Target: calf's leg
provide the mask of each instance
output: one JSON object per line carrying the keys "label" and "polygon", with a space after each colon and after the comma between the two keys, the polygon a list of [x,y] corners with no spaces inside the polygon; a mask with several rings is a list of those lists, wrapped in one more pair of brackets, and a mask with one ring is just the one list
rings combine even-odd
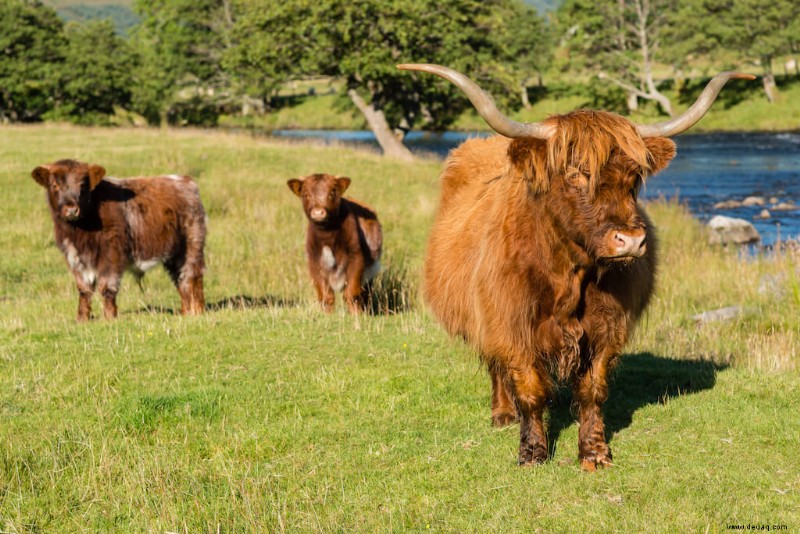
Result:
{"label": "calf's leg", "polygon": [[328,282],[323,278],[311,275],[317,294],[318,301],[325,312],[330,314],[334,309],[335,303],[333,290]]}
{"label": "calf's leg", "polygon": [[94,292],[94,284],[90,284],[85,281],[82,273],[80,272],[73,271],[77,289],[79,293],[79,301],[77,313],[77,322],[84,322],[90,320],[91,310],[91,299]]}
{"label": "calf's leg", "polygon": [[98,289],[103,297],[104,309],[104,317],[107,319],[112,319],[117,317],[118,313],[118,309],[116,303],[116,297],[118,292],[121,275],[109,275],[100,278],[98,285]]}

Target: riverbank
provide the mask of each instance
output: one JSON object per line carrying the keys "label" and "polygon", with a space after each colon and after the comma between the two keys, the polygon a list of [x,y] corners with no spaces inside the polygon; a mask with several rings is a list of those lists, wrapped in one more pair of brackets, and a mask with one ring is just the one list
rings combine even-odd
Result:
{"label": "riverbank", "polygon": [[[736,131],[760,131],[765,132],[800,131],[800,77],[787,76],[779,78],[779,94],[775,103],[766,102],[759,80],[746,83],[739,81],[726,87],[705,117],[692,129],[692,133],[704,133]],[[219,125],[228,128],[335,130],[361,130],[367,128],[365,121],[346,98],[335,94],[291,97],[292,105],[287,105],[263,116],[240,117],[222,116]],[[533,101],[531,108],[512,112],[508,115],[515,120],[525,122],[539,121],[550,115],[565,113],[581,107],[604,108],[594,104],[589,96],[570,95],[560,92]],[[483,120],[471,110],[464,113],[451,128],[457,131],[490,131]],[[654,106],[643,103],[641,112],[628,116],[633,122],[646,123],[658,122],[667,118],[658,114]],[[666,91],[673,100],[676,113],[682,112],[692,103],[695,92],[681,99],[673,91]]]}

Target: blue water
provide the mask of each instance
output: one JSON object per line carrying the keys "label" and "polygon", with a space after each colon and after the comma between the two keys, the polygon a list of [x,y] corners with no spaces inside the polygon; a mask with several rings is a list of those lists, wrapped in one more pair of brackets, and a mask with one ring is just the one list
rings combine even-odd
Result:
{"label": "blue water", "polygon": [[[717,214],[746,219],[752,222],[761,234],[763,244],[768,245],[779,239],[800,237],[800,209],[792,211],[771,211],[772,218],[764,220],[753,219],[765,207],[744,207],[717,211],[712,206],[718,202],[732,199],[741,200],[748,196],[777,197],[780,202],[793,202],[800,207],[800,133],[720,133],[716,134],[688,135],[675,137],[679,151],[669,168],[649,180],[642,194],[643,199],[670,198],[685,203],[696,217],[704,222]],[[442,156],[469,137],[486,136],[486,133],[449,132],[436,134],[413,131],[406,136],[406,144],[415,153],[434,153]],[[272,133],[276,136],[318,140],[378,147],[373,135],[370,131],[332,131],[280,130]]]}

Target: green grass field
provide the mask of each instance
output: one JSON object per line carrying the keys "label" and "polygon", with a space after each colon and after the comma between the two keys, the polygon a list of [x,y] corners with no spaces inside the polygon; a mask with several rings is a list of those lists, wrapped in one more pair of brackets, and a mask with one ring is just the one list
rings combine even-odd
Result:
{"label": "green grass field", "polygon": [[[344,148],[269,142],[248,137],[196,131],[82,129],[62,126],[0,127],[0,225],[0,529],[4,532],[231,532],[354,531],[723,532],[731,525],[785,526],[791,533],[800,529],[797,410],[800,405],[800,257],[740,258],[736,252],[707,248],[700,229],[683,207],[667,202],[649,206],[662,238],[663,259],[658,294],[617,370],[605,412],[616,467],[591,474],[580,472],[577,462],[577,432],[568,391],[561,391],[549,412],[552,461],[532,469],[515,466],[519,426],[496,431],[489,424],[489,379],[472,352],[444,334],[422,305],[418,288],[425,241],[437,202],[439,160],[421,160],[409,166],[382,160],[378,155]],[[163,272],[150,272],[140,291],[132,277],[122,283],[119,320],[75,324],[77,295],[63,258],[55,247],[43,191],[29,176],[35,165],[70,156],[104,165],[112,176],[184,172],[196,176],[209,217],[206,287],[208,313],[189,319],[174,314],[180,300]],[[315,305],[304,262],[304,215],[284,181],[319,170],[353,177],[350,194],[375,206],[384,225],[386,270],[381,284],[399,295],[395,314],[348,316],[341,309],[327,317]],[[698,326],[690,317],[697,312],[738,303],[747,310],[737,321]],[[762,293],[757,289],[763,279],[781,280],[779,291]]]}

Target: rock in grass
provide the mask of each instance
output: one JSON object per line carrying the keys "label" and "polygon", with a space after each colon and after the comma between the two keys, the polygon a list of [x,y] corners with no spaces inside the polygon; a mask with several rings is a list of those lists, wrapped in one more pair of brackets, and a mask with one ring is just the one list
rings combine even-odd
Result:
{"label": "rock in grass", "polygon": [[734,218],[717,215],[711,219],[707,225],[710,231],[709,240],[709,244],[742,244],[755,243],[761,240],[760,235],[753,225],[749,222],[743,219]]}
{"label": "rock in grass", "polygon": [[737,200],[727,200],[721,202],[715,203],[713,207],[715,209],[731,209],[738,208],[742,206],[742,202]]}
{"label": "rock in grass", "polygon": [[729,306],[731,307],[726,307],[715,310],[703,312],[692,317],[692,318],[699,323],[704,323],[722,321],[734,319],[742,315],[744,311],[742,307],[738,306]]}

